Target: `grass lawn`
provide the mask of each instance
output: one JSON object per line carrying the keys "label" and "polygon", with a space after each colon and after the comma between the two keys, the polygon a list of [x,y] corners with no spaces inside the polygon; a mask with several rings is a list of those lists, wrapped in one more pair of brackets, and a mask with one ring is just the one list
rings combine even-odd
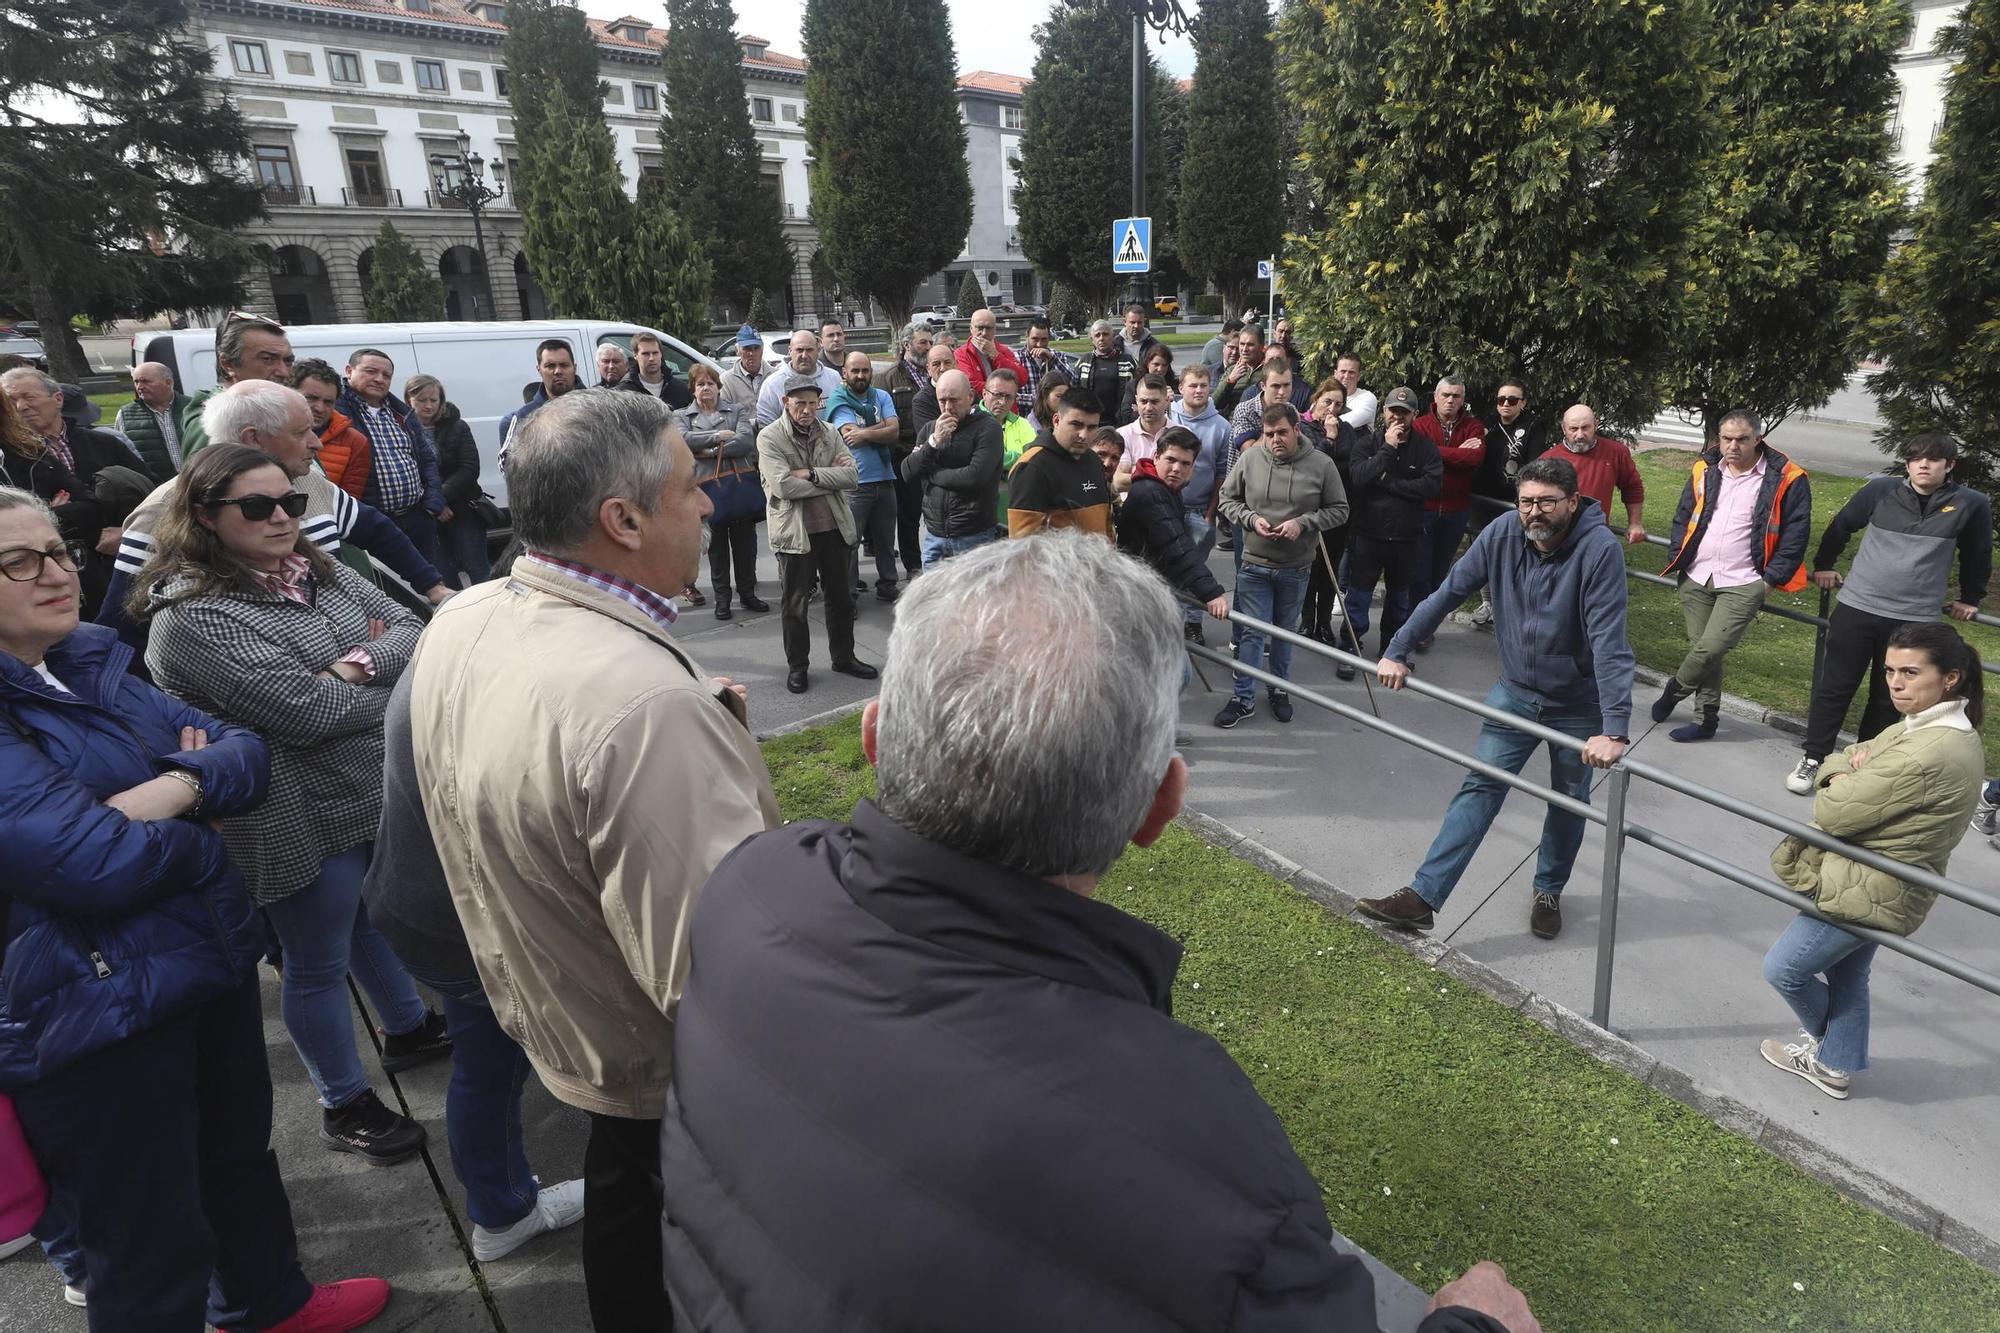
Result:
{"label": "grass lawn", "polygon": [[[1208,332],[1172,332],[1156,335],[1159,341],[1171,347],[1202,347],[1221,331],[1218,325]],[[1081,338],[1060,340],[1052,344],[1057,349],[1076,355],[1087,354],[1093,345],[1088,337]],[[1188,359],[1176,353],[1176,365],[1185,365]]]}
{"label": "grass lawn", "polygon": [[[1333,1225],[1419,1284],[1434,1289],[1482,1257],[1502,1262],[1549,1330],[1919,1330],[2000,1328],[2000,1278],[1861,1206],[1493,1001],[1328,912],[1279,881],[1175,828],[1150,851],[1130,851],[1104,878],[1101,897],[1165,929],[1187,947],[1174,998],[1177,1017],[1215,1036],[1248,1071],[1322,1185]],[[770,742],[764,748],[786,818],[842,818],[875,787],[852,720]]]}
{"label": "grass lawn", "polygon": [[133,392],[126,391],[92,394],[88,395],[89,399],[98,406],[102,414],[101,424],[110,424],[119,409],[134,399]]}
{"label": "grass lawn", "polygon": [[[1809,706],[1814,628],[1764,614],[1725,663],[1725,690],[1803,718]],[[1675,669],[1687,650],[1685,619],[1678,597],[1671,589],[1635,582],[1630,586],[1629,637],[1639,662],[1666,672]],[[1646,487],[1645,519],[1649,532],[1667,537],[1683,485],[1696,454],[1686,450],[1650,449],[1637,456]],[[1808,562],[1828,521],[1864,483],[1864,478],[1813,474],[1813,530]],[[1954,624],[1987,661],[2000,661],[2000,631],[1976,624]],[[1649,545],[1627,549],[1628,564],[1659,574],[1669,557],[1666,548]],[[1818,613],[1818,590],[1810,586],[1797,594],[1775,594],[1770,601],[1810,614]],[[2000,728],[1989,722],[1982,730],[1989,773],[2000,772]],[[1865,691],[1858,691],[1847,720],[1850,727],[1858,723]],[[1857,536],[1838,566],[1845,573],[1861,543]],[[1650,704],[1654,690],[1642,686],[1639,703]],[[1686,721],[1689,706],[1684,704],[1675,716]],[[1622,529],[1622,502],[1616,510],[1617,526]]]}

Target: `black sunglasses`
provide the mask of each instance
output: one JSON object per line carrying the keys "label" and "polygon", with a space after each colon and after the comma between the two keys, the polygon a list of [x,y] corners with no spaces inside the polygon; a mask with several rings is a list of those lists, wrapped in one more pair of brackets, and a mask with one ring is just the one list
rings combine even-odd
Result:
{"label": "black sunglasses", "polygon": [[294,518],[302,516],[308,504],[308,497],[303,493],[295,491],[282,496],[255,495],[206,502],[206,507],[213,509],[232,505],[238,507],[245,520],[260,522],[270,519],[276,509],[282,508],[287,515]]}
{"label": "black sunglasses", "polygon": [[1522,395],[1515,395],[1501,394],[1496,396],[1496,403],[1503,405],[1510,405],[1519,403],[1523,401]]}

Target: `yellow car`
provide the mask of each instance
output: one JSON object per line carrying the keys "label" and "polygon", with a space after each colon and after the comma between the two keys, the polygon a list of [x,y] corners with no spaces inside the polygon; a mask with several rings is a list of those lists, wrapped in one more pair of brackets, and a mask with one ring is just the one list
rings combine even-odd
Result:
{"label": "yellow car", "polygon": [[1169,295],[1156,298],[1153,303],[1154,310],[1159,315],[1169,317],[1177,316],[1180,311],[1180,303],[1177,297]]}

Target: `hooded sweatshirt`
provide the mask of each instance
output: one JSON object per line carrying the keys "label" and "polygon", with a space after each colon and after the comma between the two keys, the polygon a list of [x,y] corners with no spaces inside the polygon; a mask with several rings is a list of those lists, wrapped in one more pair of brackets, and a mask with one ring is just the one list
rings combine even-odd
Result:
{"label": "hooded sweatshirt", "polygon": [[[1276,568],[1304,567],[1313,561],[1321,534],[1344,525],[1348,514],[1346,493],[1333,459],[1304,442],[1288,459],[1279,460],[1268,445],[1243,450],[1224,482],[1218,510],[1228,522],[1242,525],[1243,555],[1250,562]],[[1296,540],[1258,535],[1251,520],[1258,515],[1275,527],[1293,518],[1300,519],[1302,533]]]}
{"label": "hooded sweatshirt", "polygon": [[1607,525],[1602,507],[1582,493],[1576,517],[1555,551],[1544,554],[1533,545],[1518,519],[1488,523],[1436,592],[1418,606],[1390,644],[1384,656],[1408,664],[1416,643],[1433,636],[1446,617],[1474,592],[1487,588],[1496,623],[1502,679],[1510,689],[1556,704],[1596,703],[1602,714],[1603,735],[1629,735],[1634,658],[1627,636],[1627,584],[1622,541]]}
{"label": "hooded sweatshirt", "polygon": [[1229,422],[1216,408],[1211,398],[1199,414],[1190,414],[1179,400],[1168,408],[1169,425],[1181,426],[1195,433],[1201,442],[1201,449],[1197,456],[1193,475],[1180,496],[1183,506],[1191,512],[1205,512],[1214,493],[1221,464],[1228,448],[1230,435]]}

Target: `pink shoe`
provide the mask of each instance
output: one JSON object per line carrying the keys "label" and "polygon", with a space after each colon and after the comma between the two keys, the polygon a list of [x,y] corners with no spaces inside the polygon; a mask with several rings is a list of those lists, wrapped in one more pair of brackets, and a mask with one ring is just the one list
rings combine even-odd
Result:
{"label": "pink shoe", "polygon": [[382,1312],[389,1300],[391,1288],[387,1280],[367,1277],[317,1285],[305,1306],[288,1319],[270,1328],[266,1333],[346,1333],[367,1324]]}

